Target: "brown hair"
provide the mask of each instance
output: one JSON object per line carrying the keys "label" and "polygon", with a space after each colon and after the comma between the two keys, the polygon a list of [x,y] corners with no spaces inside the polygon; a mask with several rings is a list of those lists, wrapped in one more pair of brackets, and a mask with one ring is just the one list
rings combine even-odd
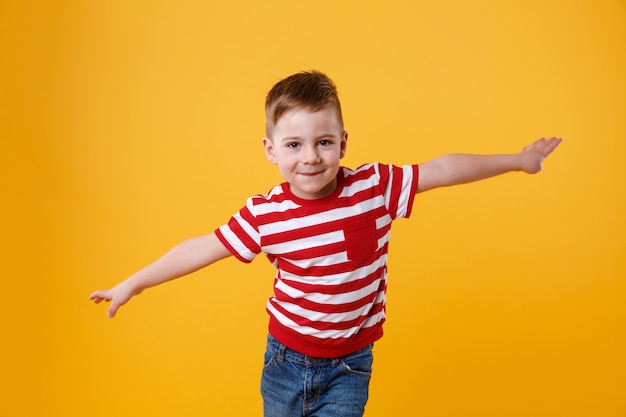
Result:
{"label": "brown hair", "polygon": [[334,107],[337,111],[337,115],[342,126],[343,122],[340,103],[338,97],[337,88],[330,78],[324,74],[318,71],[313,71],[309,72],[303,72],[294,74],[278,82],[268,93],[265,106],[266,114],[266,133],[269,138],[274,127],[282,115],[297,107],[303,107],[314,111],[318,111],[328,106]]}

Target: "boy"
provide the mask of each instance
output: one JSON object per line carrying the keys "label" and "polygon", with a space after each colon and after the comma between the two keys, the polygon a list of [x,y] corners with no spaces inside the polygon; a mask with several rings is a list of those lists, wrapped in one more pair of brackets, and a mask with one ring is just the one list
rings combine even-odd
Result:
{"label": "boy", "polygon": [[89,297],[96,302],[111,301],[108,316],[113,317],[121,306],[145,289],[193,272],[231,255],[246,263],[263,251],[277,269],[273,295],[267,302],[270,323],[261,386],[265,416],[362,416],[367,399],[372,360],[372,344],[382,336],[382,325],[385,320],[385,293],[387,281],[387,248],[392,220],[410,216],[414,195],[434,188],[476,181],[512,171],[536,173],[542,169],[542,162],[561,142],[560,138],[538,140],[516,155],[446,155],[419,165],[396,166],[373,163],[352,170],[340,166],[340,160],[345,155],[348,135],[344,128],[336,87],[328,77],[318,72],[304,72],[287,77],[272,88],[266,99],[267,135],[262,141],[267,159],[277,166],[285,181],[266,194],[250,197],[243,208],[215,232],[180,243],[158,260],[109,290],[96,291]]}

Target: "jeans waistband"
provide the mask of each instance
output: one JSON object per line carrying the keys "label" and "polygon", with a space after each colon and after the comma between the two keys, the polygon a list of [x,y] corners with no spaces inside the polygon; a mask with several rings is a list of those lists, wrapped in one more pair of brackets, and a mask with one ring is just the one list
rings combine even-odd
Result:
{"label": "jeans waistband", "polygon": [[270,334],[268,334],[267,343],[267,349],[271,351],[279,362],[287,361],[304,365],[327,365],[329,364],[335,366],[341,362],[344,359],[351,356],[357,356],[366,353],[370,353],[373,347],[373,343],[350,354],[335,358],[321,358],[305,355],[282,344]]}

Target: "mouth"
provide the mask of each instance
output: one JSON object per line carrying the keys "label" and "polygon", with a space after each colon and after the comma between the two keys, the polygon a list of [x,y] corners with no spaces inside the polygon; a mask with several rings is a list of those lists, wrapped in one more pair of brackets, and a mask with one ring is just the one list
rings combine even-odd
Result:
{"label": "mouth", "polygon": [[299,175],[310,177],[312,177],[320,174],[324,171],[319,171],[317,172],[300,172]]}

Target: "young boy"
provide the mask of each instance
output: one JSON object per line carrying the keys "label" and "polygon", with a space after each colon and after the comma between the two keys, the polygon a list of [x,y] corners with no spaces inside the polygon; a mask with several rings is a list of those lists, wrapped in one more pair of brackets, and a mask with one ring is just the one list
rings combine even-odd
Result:
{"label": "young boy", "polygon": [[503,155],[446,155],[418,165],[397,166],[374,163],[351,169],[340,166],[340,159],[345,155],[348,135],[344,128],[336,87],[328,77],[318,71],[293,75],[277,83],[268,94],[266,102],[267,136],[262,140],[267,159],[277,166],[285,181],[266,194],[251,197],[240,211],[213,233],[182,242],[159,259],[109,290],[96,291],[89,297],[96,302],[111,301],[108,316],[113,317],[121,306],[145,289],[190,273],[231,255],[247,263],[262,251],[277,269],[273,296],[268,300],[269,332],[261,385],[265,416],[362,416],[367,399],[372,361],[372,344],[382,336],[382,325],[385,320],[385,294],[387,282],[387,251],[391,222],[397,218],[409,217],[415,194],[436,188],[476,181],[512,171],[536,173],[542,169],[542,162],[561,142],[561,138],[541,139],[526,147],[520,153]]}

